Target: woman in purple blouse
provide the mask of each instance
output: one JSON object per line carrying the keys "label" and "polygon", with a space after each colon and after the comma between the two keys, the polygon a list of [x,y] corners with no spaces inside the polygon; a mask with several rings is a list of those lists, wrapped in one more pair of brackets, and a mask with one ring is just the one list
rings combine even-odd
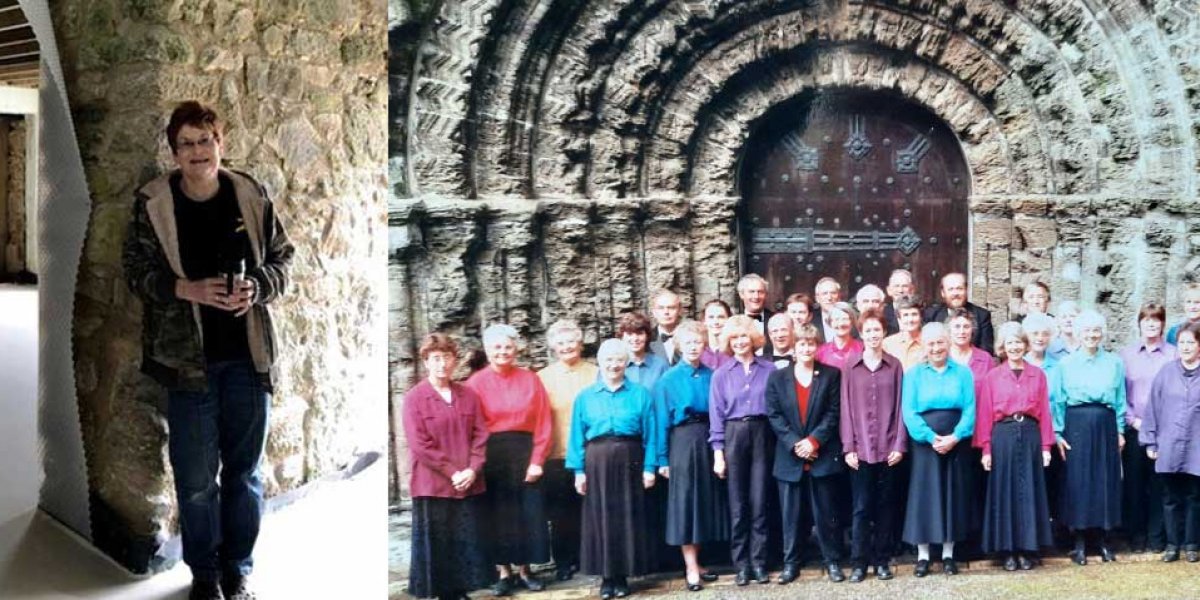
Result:
{"label": "woman in purple blouse", "polygon": [[714,473],[728,480],[732,559],[737,571],[735,583],[740,586],[747,585],[751,579],[764,584],[770,581],[767,571],[768,506],[776,439],[767,418],[765,391],[769,374],[776,370],[774,364],[755,354],[765,341],[754,320],[744,315],[737,315],[727,319],[721,336],[722,346],[733,354],[733,359],[719,366],[713,375],[709,403],[710,425],[709,441],[714,451]]}
{"label": "woman in purple blouse", "polygon": [[480,516],[484,509],[481,500],[485,487],[482,471],[485,460],[488,431],[478,396],[469,388],[450,380],[457,362],[457,345],[449,336],[435,333],[425,337],[418,351],[429,377],[412,388],[404,397],[403,420],[410,460],[410,491],[412,498],[412,547],[409,593],[415,596],[459,600],[467,597],[466,592],[488,585],[495,579],[495,573],[483,549],[483,532]]}
{"label": "woman in purple blouse", "polygon": [[707,342],[701,357],[701,363],[712,369],[716,369],[720,365],[731,359],[726,348],[721,345],[720,338],[723,327],[732,314],[731,307],[721,299],[714,299],[707,302],[702,308],[702,318],[707,334]]}
{"label": "woman in purple blouse", "polygon": [[1153,382],[1148,405],[1143,413],[1139,440],[1146,448],[1147,457],[1155,461],[1155,471],[1162,477],[1164,488],[1164,515],[1168,544],[1162,560],[1170,562],[1178,559],[1181,546],[1189,562],[1200,562],[1200,323],[1187,323],[1180,328],[1176,340],[1179,360],[1170,362],[1160,370]]}
{"label": "woman in purple blouse", "polygon": [[[1125,383],[1127,395],[1126,422],[1128,440],[1135,442],[1140,432],[1154,379],[1162,368],[1177,358],[1176,348],[1165,342],[1164,336],[1166,315],[1164,307],[1154,302],[1142,306],[1138,314],[1138,326],[1140,339],[1121,350],[1120,356],[1125,365]],[[1162,481],[1154,471],[1154,461],[1147,457],[1144,447],[1132,442],[1122,452],[1123,474],[1122,507],[1122,524],[1129,536],[1132,552],[1144,552],[1148,546],[1155,552],[1161,552],[1166,544],[1162,508],[1163,496]]]}

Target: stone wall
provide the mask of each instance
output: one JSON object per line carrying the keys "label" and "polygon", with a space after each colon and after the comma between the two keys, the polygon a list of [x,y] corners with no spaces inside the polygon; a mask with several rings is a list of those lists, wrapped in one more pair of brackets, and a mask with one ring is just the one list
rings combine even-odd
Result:
{"label": "stone wall", "polygon": [[1200,173],[1200,3],[1195,0],[875,0],[652,2],[576,0],[548,7],[532,0],[449,0],[427,10],[422,3],[399,3],[391,24],[392,250],[391,347],[393,414],[415,375],[412,348],[421,333],[440,328],[475,339],[481,326],[500,318],[514,321],[531,342],[530,362],[544,360],[539,337],[553,318],[570,314],[584,321],[589,341],[608,332],[614,307],[645,307],[649,290],[666,284],[682,294],[688,307],[712,297],[730,298],[738,273],[739,163],[770,110],[818,90],[850,89],[904,98],[939,116],[958,137],[972,174],[970,265],[973,297],[1005,319],[1019,304],[1019,287],[1034,278],[1050,283],[1055,300],[1078,299],[1109,314],[1111,343],[1126,341],[1139,303],[1165,300],[1170,314],[1180,315],[1179,283],[1196,268]]}
{"label": "stone wall", "polygon": [[383,411],[385,280],[386,157],[385,12],[381,2],[191,0],[122,2],[114,0],[70,0],[54,3],[53,13],[79,145],[94,205],[78,281],[75,320],[75,368],[92,503],[94,543],[136,572],[162,567],[159,546],[173,531],[174,498],[165,449],[165,422],[158,411],[166,392],[139,373],[141,306],[124,285],[119,259],[135,187],[173,165],[163,132],[170,110],[181,100],[197,99],[214,104],[226,121],[225,164],[251,172],[265,184],[296,246],[291,287],[277,305],[282,380],[274,393],[265,469],[268,492],[274,495],[346,466],[357,454],[385,446],[377,415]]}
{"label": "stone wall", "polygon": [[7,132],[7,180],[5,185],[7,212],[6,218],[7,232],[7,245],[3,248],[5,271],[10,274],[18,273],[26,268],[26,142],[27,130],[24,118],[10,121],[11,125]]}

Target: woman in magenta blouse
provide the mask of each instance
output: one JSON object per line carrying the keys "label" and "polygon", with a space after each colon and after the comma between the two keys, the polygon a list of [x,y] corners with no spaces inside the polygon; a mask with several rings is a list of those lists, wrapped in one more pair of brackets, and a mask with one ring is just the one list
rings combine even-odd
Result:
{"label": "woman in magenta blouse", "polygon": [[471,590],[485,586],[495,578],[481,542],[484,538],[480,520],[483,509],[481,502],[485,484],[482,476],[488,433],[478,397],[471,389],[450,380],[457,362],[457,346],[449,336],[434,333],[425,337],[418,351],[429,377],[412,388],[404,397],[403,423],[407,441],[410,465],[410,491],[412,498],[412,542],[409,593],[418,597],[434,597],[461,600]]}
{"label": "woman in magenta blouse", "polygon": [[1041,370],[1025,361],[1029,340],[1018,322],[1008,322],[1000,327],[996,340],[996,354],[1004,358],[1004,363],[988,372],[979,386],[974,444],[982,450],[981,465],[989,472],[983,526],[983,548],[985,552],[1005,554],[1004,568],[1009,571],[1032,569],[1038,548],[1052,544],[1044,469],[1050,462],[1050,450],[1055,440],[1050,408],[1047,379]]}
{"label": "woman in magenta blouse", "polygon": [[850,355],[863,352],[863,342],[853,338],[854,332],[854,326],[853,322],[856,317],[854,309],[847,303],[843,302],[834,303],[827,313],[827,317],[833,334],[833,339],[820,346],[817,351],[816,360],[821,363],[842,369]]}

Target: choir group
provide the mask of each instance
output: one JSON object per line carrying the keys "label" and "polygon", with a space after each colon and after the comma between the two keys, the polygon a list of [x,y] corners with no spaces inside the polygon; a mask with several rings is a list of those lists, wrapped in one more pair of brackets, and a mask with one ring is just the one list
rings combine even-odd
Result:
{"label": "choir group", "polygon": [[807,551],[817,554],[830,581],[857,581],[893,578],[892,559],[905,544],[916,548],[915,576],[930,574],[933,546],[940,546],[941,572],[957,574],[956,556],[991,555],[1009,571],[1034,568],[1042,552],[1064,538],[1073,563],[1086,565],[1090,538],[1104,562],[1115,560],[1113,532],[1123,529],[1133,551],[1161,551],[1163,561],[1200,561],[1200,284],[1184,290],[1186,318],[1168,330],[1164,307],[1146,303],[1136,315],[1138,339],[1117,353],[1105,349],[1106,318],[1067,301],[1050,316],[1050,289],[1038,281],[1022,290],[1023,319],[993,327],[989,311],[968,301],[965,275],[952,272],[941,279],[939,304],[922,306],[908,271],[896,270],[885,289],[865,284],[851,304],[841,301],[841,285],[828,276],[817,283],[814,296],[791,294],[778,315],[767,310],[768,282],[753,273],[739,280],[740,315],[719,299],[704,303],[696,321],[683,319],[680,297],[665,289],[652,298],[653,322],[642,313],[624,313],[592,363],[583,357],[583,331],[571,320],[558,320],[546,332],[554,362],[536,373],[517,365],[519,334],[508,324],[491,324],[481,335],[487,362],[464,383],[453,381],[459,347],[447,334],[430,334],[419,347],[427,377],[406,393],[403,414],[410,456],[413,535],[409,593],[421,597],[458,598],[489,583],[497,597],[545,587],[528,566],[553,562],[560,582],[578,571],[601,577],[601,598],[629,596],[628,577],[676,568],[681,553],[688,590],[696,591],[719,576],[701,565],[702,557],[735,565],[735,584],[770,583],[769,565],[782,564],[778,584],[795,582]]}

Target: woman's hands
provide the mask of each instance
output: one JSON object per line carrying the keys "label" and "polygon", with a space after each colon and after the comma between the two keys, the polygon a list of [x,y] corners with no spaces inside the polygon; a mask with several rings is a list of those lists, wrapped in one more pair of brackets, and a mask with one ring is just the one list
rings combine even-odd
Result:
{"label": "woman's hands", "polygon": [[719,478],[724,479],[726,478],[726,465],[723,450],[714,450],[714,462],[713,471]]}
{"label": "woman's hands", "polygon": [[456,491],[465,492],[473,485],[477,478],[476,472],[472,468],[467,468],[452,474],[451,479],[452,484]]}
{"label": "woman's hands", "polygon": [[575,488],[578,494],[582,496],[586,495],[587,491],[587,480],[586,475],[582,473],[575,474]]}
{"label": "woman's hands", "polygon": [[643,485],[644,489],[649,489],[653,487],[656,481],[656,477],[655,473],[651,472],[643,472]]}
{"label": "woman's hands", "polygon": [[933,449],[938,453],[943,455],[951,451],[960,440],[952,434],[944,436],[935,435],[934,441],[932,445]]}
{"label": "woman's hands", "polygon": [[982,467],[986,471],[991,471],[992,467],[992,456],[989,454],[983,454],[981,460]]}
{"label": "woman's hands", "polygon": [[533,483],[539,480],[543,474],[543,468],[539,465],[530,464],[527,469],[524,481],[526,483]]}

